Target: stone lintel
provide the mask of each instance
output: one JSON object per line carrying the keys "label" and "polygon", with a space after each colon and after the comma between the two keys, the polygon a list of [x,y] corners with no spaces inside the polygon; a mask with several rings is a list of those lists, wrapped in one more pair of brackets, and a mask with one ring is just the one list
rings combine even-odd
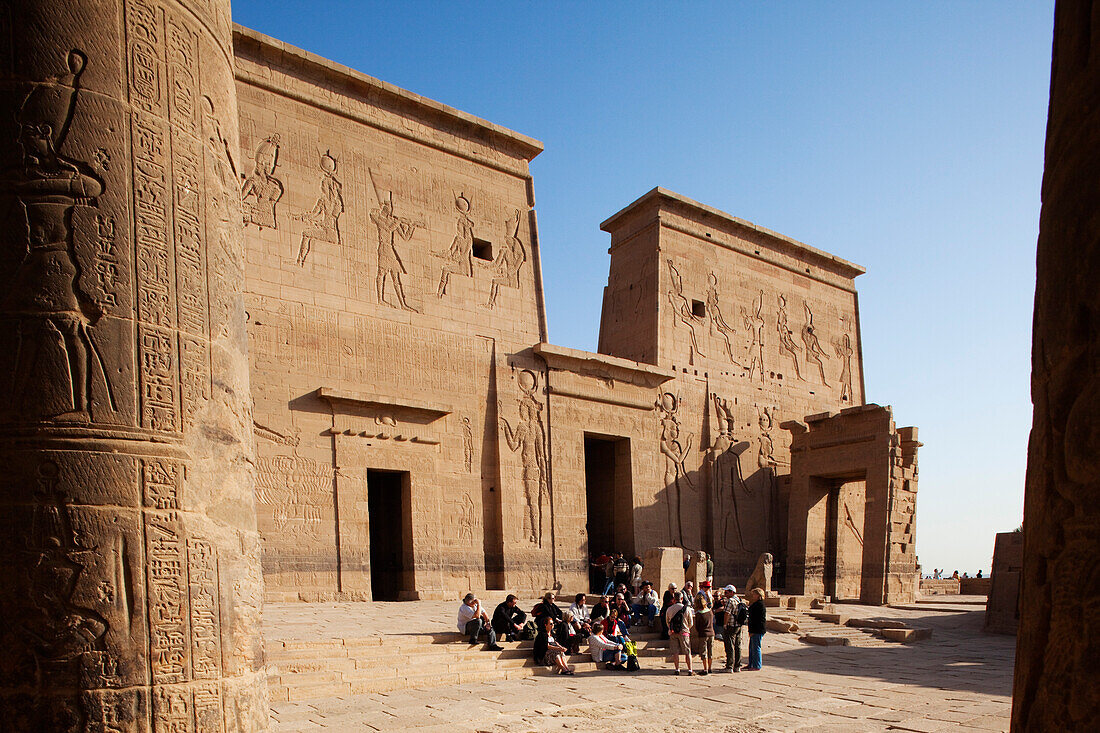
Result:
{"label": "stone lintel", "polygon": [[554,345],[543,342],[534,346],[533,351],[542,358],[550,368],[569,371],[584,375],[598,376],[645,387],[656,387],[674,378],[676,374],[674,370],[643,363],[628,359]]}
{"label": "stone lintel", "polygon": [[316,392],[317,397],[327,401],[335,408],[337,403],[352,405],[368,408],[380,407],[389,409],[396,408],[417,413],[428,418],[428,422],[433,421],[450,414],[454,411],[450,406],[437,403],[433,404],[414,400],[404,397],[399,398],[373,393],[351,391],[328,387],[321,387]]}
{"label": "stone lintel", "polygon": [[680,194],[660,187],[655,187],[601,223],[600,229],[613,234],[627,219],[636,218],[637,214],[649,213],[658,216],[664,211],[670,211],[702,224],[735,236],[753,235],[754,239],[781,253],[793,255],[807,263],[849,280],[867,272],[863,267],[779,233],[691,199]]}

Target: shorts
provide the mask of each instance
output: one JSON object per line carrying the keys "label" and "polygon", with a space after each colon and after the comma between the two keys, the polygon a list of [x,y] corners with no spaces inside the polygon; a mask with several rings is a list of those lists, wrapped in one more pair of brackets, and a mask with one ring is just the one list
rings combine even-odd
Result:
{"label": "shorts", "polygon": [[699,653],[702,658],[713,658],[713,647],[714,637],[712,636],[698,637],[698,648],[700,649]]}
{"label": "shorts", "polygon": [[670,635],[670,644],[673,654],[681,654],[688,656],[691,654],[689,636],[687,633],[674,633]]}

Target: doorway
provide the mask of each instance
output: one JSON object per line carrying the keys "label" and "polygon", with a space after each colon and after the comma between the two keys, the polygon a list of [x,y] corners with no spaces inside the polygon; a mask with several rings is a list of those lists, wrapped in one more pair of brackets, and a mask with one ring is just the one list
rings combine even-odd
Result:
{"label": "doorway", "polygon": [[370,546],[369,550],[372,599],[384,601],[405,600],[413,597],[414,583],[412,564],[411,515],[410,507],[411,489],[409,472],[389,471],[368,469],[367,474],[368,512]]}
{"label": "doorway", "polygon": [[634,529],[634,509],[632,489],[630,439],[584,434],[585,489],[587,509],[588,552],[596,554],[614,551],[622,552],[628,559],[635,554]]}

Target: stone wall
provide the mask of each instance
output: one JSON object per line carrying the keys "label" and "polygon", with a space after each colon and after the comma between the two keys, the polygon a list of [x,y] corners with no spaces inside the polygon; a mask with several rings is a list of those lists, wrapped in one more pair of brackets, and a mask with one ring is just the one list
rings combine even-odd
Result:
{"label": "stone wall", "polygon": [[1022,532],[1010,532],[996,534],[991,577],[991,585],[986,608],[985,630],[997,633],[1015,634],[1019,625],[1020,613],[1020,585],[1024,545]]}

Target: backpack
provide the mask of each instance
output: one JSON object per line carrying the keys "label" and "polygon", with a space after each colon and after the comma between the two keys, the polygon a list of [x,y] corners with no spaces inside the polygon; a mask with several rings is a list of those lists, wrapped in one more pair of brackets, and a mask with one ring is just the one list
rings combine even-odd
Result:
{"label": "backpack", "polygon": [[680,609],[671,619],[669,623],[670,630],[675,633],[682,633],[685,629],[685,623],[684,618],[686,607]]}
{"label": "backpack", "polygon": [[628,655],[626,667],[627,671],[636,671],[640,670],[640,666],[639,661],[637,655],[632,654]]}
{"label": "backpack", "polygon": [[527,621],[524,625],[520,633],[519,638],[522,640],[533,640],[537,634],[537,627],[534,621]]}

